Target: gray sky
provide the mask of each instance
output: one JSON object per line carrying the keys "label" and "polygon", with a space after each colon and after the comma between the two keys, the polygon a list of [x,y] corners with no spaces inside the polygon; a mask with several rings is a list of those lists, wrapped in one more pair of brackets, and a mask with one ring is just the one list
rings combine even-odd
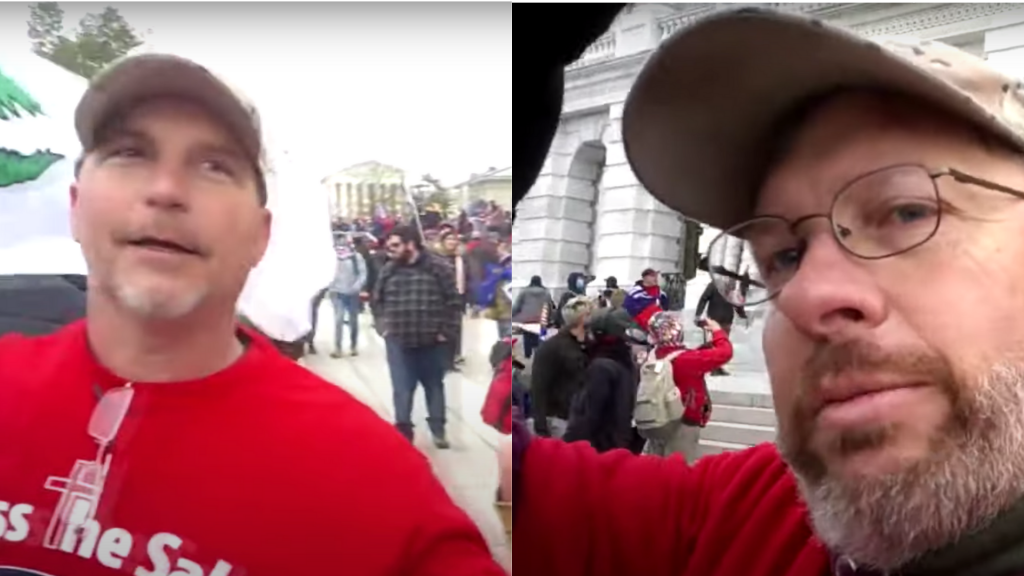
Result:
{"label": "gray sky", "polygon": [[[176,53],[197,60],[237,87],[260,108],[272,155],[288,149],[288,171],[309,182],[353,163],[374,159],[406,168],[414,178],[429,170],[451,185],[491,166],[503,167],[512,165],[512,13],[510,4],[446,3],[137,3],[114,4],[135,28],[146,33],[146,49]],[[26,34],[27,4],[0,3],[0,45],[29,48]],[[68,24],[73,26],[84,13],[101,10],[105,4],[62,3]]]}

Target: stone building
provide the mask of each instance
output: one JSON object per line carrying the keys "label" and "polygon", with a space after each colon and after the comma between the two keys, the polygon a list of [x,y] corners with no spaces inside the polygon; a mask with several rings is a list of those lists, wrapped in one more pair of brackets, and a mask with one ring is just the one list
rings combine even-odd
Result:
{"label": "stone building", "polygon": [[511,209],[512,191],[512,167],[502,169],[492,168],[480,174],[472,174],[469,180],[454,187],[453,195],[459,199],[463,205],[479,200],[492,201],[506,210]]}
{"label": "stone building", "polygon": [[[664,39],[696,19],[736,4],[646,4],[627,7],[609,30],[586,50],[581,59],[566,70],[564,107],[560,125],[542,172],[531,192],[520,204],[513,233],[516,280],[540,274],[548,286],[561,286],[569,272],[586,271],[601,279],[612,274],[624,282],[636,279],[643,268],[651,267],[670,273],[682,267],[680,244],[683,226],[681,216],[658,202],[638,183],[627,163],[621,140],[620,126],[624,99],[647,56]],[[805,12],[870,37],[907,35],[947,42],[989,59],[1009,71],[1024,75],[1024,4],[770,4],[777,9]],[[700,238],[702,252],[714,236],[714,230],[707,230]]]}
{"label": "stone building", "polygon": [[332,218],[341,218],[372,217],[377,206],[381,206],[392,214],[407,211],[407,202],[404,190],[406,176],[404,171],[396,167],[374,161],[368,161],[345,168],[322,179],[321,183],[326,190]]}

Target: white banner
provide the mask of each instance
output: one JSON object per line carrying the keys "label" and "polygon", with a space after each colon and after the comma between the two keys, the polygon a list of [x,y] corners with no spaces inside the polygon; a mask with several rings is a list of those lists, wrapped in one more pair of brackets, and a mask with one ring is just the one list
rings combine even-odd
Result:
{"label": "white banner", "polygon": [[[69,187],[74,178],[73,165],[81,150],[73,127],[73,111],[87,85],[85,80],[27,51],[23,52],[0,51],[0,275],[21,274],[86,274],[86,266],[78,245],[71,237],[69,221]],[[274,215],[271,240],[266,257],[251,275],[240,300],[240,310],[272,338],[294,341],[310,330],[310,300],[317,291],[328,284],[335,270],[327,200],[315,177],[305,178],[298,174],[294,177],[269,176],[269,204]],[[283,157],[277,172],[288,176],[287,159]]]}

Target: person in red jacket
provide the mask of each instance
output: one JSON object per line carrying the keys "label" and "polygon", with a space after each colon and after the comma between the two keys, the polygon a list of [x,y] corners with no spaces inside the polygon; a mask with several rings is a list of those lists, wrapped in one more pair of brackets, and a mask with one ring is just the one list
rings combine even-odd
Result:
{"label": "person in red jacket", "polygon": [[709,245],[712,275],[726,298],[736,298],[729,281],[749,284],[745,304],[772,303],[765,319],[763,346],[778,426],[777,443],[700,459],[692,468],[677,459],[635,457],[621,450],[599,455],[585,445],[533,438],[514,425],[502,482],[510,498],[517,546],[516,572],[536,576],[792,576],[937,575],[1003,576],[1024,574],[1024,383],[1022,287],[1024,283],[1024,86],[988,61],[937,41],[872,41],[796,14],[746,8],[693,22],[652,53],[624,105],[622,131],[628,158],[638,178],[656,199],[689,217],[729,232]]}
{"label": "person in red jacket", "polygon": [[647,441],[644,453],[665,456],[678,453],[683,455],[692,464],[697,458],[700,431],[709,421],[712,409],[710,395],[705,382],[706,375],[724,365],[732,358],[733,350],[726,331],[714,320],[708,319],[702,321],[706,330],[711,332],[711,341],[699,348],[689,348],[684,345],[683,338],[684,331],[678,315],[668,312],[659,312],[649,320],[649,340],[654,347],[652,352],[656,358],[661,359],[671,356],[672,376],[684,402],[685,411],[681,425],[666,438],[651,438]]}
{"label": "person in red jacket", "polygon": [[227,576],[336,575],[399,576],[503,575],[478,530],[434,476],[428,460],[362,402],[280,354],[264,337],[237,324],[236,303],[250,270],[261,260],[271,234],[260,132],[253,109],[201,65],[171,55],[145,54],[124,59],[94,77],[76,109],[75,126],[84,152],[70,190],[72,229],[89,269],[85,318],[46,336],[6,335],[0,342],[0,574],[71,576]]}
{"label": "person in red jacket", "polygon": [[516,368],[520,369],[524,366],[515,357],[514,352],[516,345],[517,339],[510,337],[499,341],[493,345],[490,354],[490,360],[493,370],[493,376],[481,409],[481,418],[487,424],[493,427],[503,434],[510,434],[513,420],[513,408],[522,406],[521,398],[522,394],[516,381],[513,373]]}

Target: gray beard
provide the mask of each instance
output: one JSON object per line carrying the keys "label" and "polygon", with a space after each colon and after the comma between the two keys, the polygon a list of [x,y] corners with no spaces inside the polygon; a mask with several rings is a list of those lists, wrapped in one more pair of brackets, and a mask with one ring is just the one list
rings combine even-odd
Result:
{"label": "gray beard", "polygon": [[[960,538],[984,527],[1024,496],[1024,365],[1004,365],[995,368],[968,388],[973,405],[972,426],[966,434],[936,439],[934,457],[911,464],[899,472],[878,477],[843,479],[829,477],[814,483],[793,471],[817,536],[834,552],[847,556],[857,564],[885,571],[894,570],[925,554],[956,542]],[[780,434],[780,451],[785,457],[786,447]]]}

